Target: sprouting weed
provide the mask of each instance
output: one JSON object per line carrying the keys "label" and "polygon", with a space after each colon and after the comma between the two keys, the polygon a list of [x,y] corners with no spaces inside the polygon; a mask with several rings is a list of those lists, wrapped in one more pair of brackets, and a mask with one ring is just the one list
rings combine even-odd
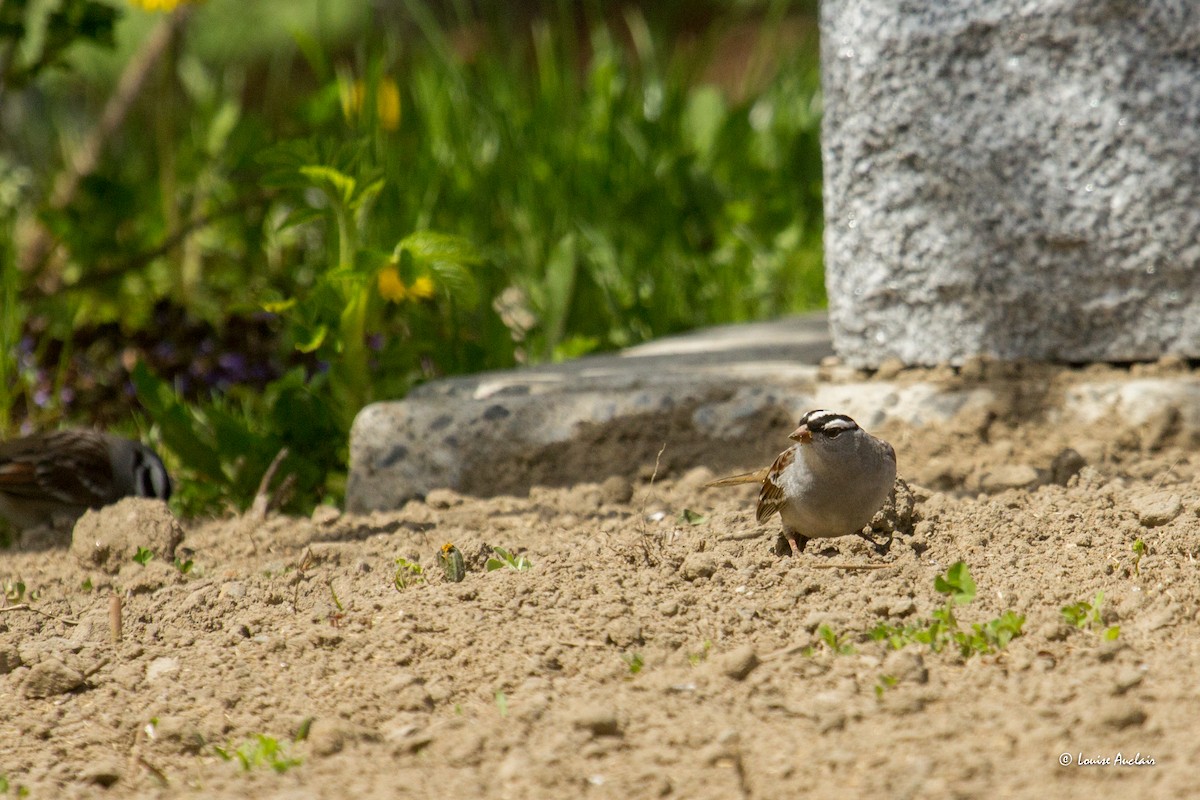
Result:
{"label": "sprouting weed", "polygon": [[403,591],[411,584],[423,583],[425,580],[422,567],[417,563],[401,557],[395,559],[396,568],[393,578],[393,584],[397,591]]}
{"label": "sprouting weed", "polygon": [[[852,654],[856,652],[854,646],[845,641],[845,636],[840,636],[826,624],[821,624],[817,630],[818,639],[835,654],[842,655]],[[804,656],[813,656],[817,650],[817,646],[808,646],[801,651]]]}
{"label": "sprouting weed", "polygon": [[1134,571],[1136,576],[1140,577],[1140,571],[1139,567],[1141,559],[1146,552],[1146,546],[1143,540],[1139,538],[1132,543],[1132,551],[1134,554]]}
{"label": "sprouting weed", "polygon": [[961,626],[954,607],[970,603],[976,595],[976,585],[965,563],[957,562],[948,569],[946,575],[935,578],[935,590],[947,598],[944,606],[932,612],[929,621],[900,626],[881,621],[867,633],[873,641],[886,641],[894,649],[900,649],[910,644],[925,644],[938,653],[948,644],[957,645],[962,656],[966,658],[972,655],[993,653],[1006,647],[1009,642],[1021,634],[1025,617],[1009,609],[999,617],[983,623],[972,623],[968,629]]}
{"label": "sprouting weed", "polygon": [[518,571],[524,571],[532,568],[532,563],[525,555],[520,555],[514,556],[505,549],[498,547],[492,547],[495,557],[488,559],[486,563],[486,571],[490,572],[498,569],[507,568]]}
{"label": "sprouting weed", "polygon": [[[1103,624],[1102,614],[1101,610],[1104,602],[1104,592],[1099,590],[1091,602],[1082,601],[1062,607],[1061,614],[1067,623],[1079,629],[1089,629]],[[1107,641],[1116,640],[1120,634],[1120,625],[1114,625],[1103,629],[1102,636]]]}
{"label": "sprouting weed", "polygon": [[244,771],[249,771],[260,766],[268,766],[277,773],[283,773],[302,763],[300,759],[287,757],[284,749],[275,738],[262,734],[258,734],[236,749],[214,746],[214,750],[218,756],[227,761],[237,760]]}
{"label": "sprouting weed", "polygon": [[637,675],[642,669],[644,665],[644,659],[642,654],[634,652],[622,655],[622,658],[628,666],[630,675]]}
{"label": "sprouting weed", "polygon": [[20,580],[10,580],[4,582],[4,597],[6,606],[21,603],[24,598],[26,591],[26,585]]}
{"label": "sprouting weed", "polygon": [[894,687],[899,682],[896,676],[886,675],[880,675],[877,683],[874,688],[875,693],[877,698],[882,698],[885,692],[889,689]]}
{"label": "sprouting weed", "polygon": [[1061,613],[1067,623],[1077,628],[1088,628],[1101,622],[1101,609],[1104,599],[1104,594],[1101,590],[1096,595],[1091,603],[1082,601],[1062,607]]}
{"label": "sprouting weed", "polygon": [[136,551],[132,560],[141,565],[145,566],[149,561],[153,559],[154,555],[153,551],[143,547],[139,546]]}

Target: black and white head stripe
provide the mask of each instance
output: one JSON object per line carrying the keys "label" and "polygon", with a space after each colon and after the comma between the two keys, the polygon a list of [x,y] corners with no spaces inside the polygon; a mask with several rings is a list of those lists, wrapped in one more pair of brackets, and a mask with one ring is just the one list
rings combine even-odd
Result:
{"label": "black and white head stripe", "polygon": [[144,445],[134,442],[134,462],[133,466],[135,486],[138,496],[149,498],[157,498],[165,501],[170,499],[172,487],[169,477],[162,462],[154,451]]}
{"label": "black and white head stripe", "polygon": [[806,427],[811,434],[821,433],[831,436],[836,436],[842,432],[858,428],[857,423],[847,415],[821,409],[808,411],[801,419],[799,424]]}

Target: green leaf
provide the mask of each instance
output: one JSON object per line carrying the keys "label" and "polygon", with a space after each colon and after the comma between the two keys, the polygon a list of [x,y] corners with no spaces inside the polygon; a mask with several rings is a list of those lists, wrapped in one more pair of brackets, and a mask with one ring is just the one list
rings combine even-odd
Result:
{"label": "green leaf", "polygon": [[356,190],[357,182],[354,178],[332,167],[319,165],[306,165],[299,168],[298,172],[310,181],[313,185],[326,190],[330,197],[346,206],[350,206]]}
{"label": "green leaf", "polygon": [[965,604],[971,602],[976,594],[976,585],[965,562],[959,561],[954,564],[948,569],[945,577],[939,576],[935,579],[935,590],[942,594],[950,595],[956,604]]}

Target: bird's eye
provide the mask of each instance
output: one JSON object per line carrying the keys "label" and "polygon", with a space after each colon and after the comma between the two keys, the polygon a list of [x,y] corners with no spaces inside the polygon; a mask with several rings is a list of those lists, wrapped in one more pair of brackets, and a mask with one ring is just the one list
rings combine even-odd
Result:
{"label": "bird's eye", "polygon": [[827,428],[823,431],[828,438],[834,438],[842,433],[847,429],[841,428]]}

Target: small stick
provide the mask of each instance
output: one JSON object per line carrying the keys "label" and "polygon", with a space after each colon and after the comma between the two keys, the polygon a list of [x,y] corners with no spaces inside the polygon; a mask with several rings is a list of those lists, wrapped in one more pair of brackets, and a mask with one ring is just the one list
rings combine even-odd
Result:
{"label": "small stick", "polygon": [[277,454],[263,475],[251,507],[247,512],[247,516],[260,520],[264,520],[270,507],[272,498],[269,488],[272,481],[283,460],[289,455],[288,447],[283,447]]}
{"label": "small stick", "polygon": [[0,613],[16,611],[30,611],[62,623],[72,625],[78,625],[80,621],[69,618],[61,617],[32,607],[28,604],[19,604],[4,607],[0,607]]}
{"label": "small stick", "polygon": [[119,643],[122,637],[122,601],[120,595],[114,592],[110,597],[109,606],[110,637],[113,644]]}

